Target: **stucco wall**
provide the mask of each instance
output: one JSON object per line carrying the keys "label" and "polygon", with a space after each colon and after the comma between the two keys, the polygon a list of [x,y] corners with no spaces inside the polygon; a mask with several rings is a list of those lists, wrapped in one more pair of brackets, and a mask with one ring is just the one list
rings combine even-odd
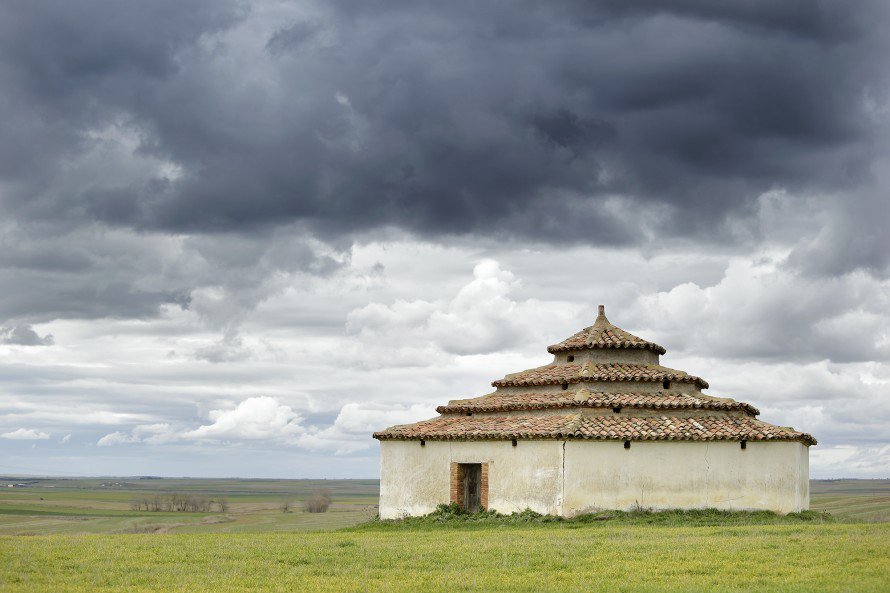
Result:
{"label": "stucco wall", "polygon": [[808,477],[808,448],[798,442],[749,442],[743,451],[739,443],[730,441],[698,442],[650,441],[632,442],[630,449],[624,449],[621,442],[586,442],[570,441],[565,444],[565,498],[564,515],[572,515],[595,509],[628,509],[638,504],[646,508],[715,508],[731,510],[766,509],[782,513],[801,511],[809,506]]}
{"label": "stucco wall", "polygon": [[437,505],[449,501],[450,463],[488,463],[489,507],[505,513],[531,508],[541,513],[560,514],[562,502],[562,441],[524,441],[513,447],[510,441],[463,441],[459,442],[429,441],[422,448],[418,441],[381,441],[381,456],[380,516],[385,519],[426,514],[434,510]]}
{"label": "stucco wall", "polygon": [[629,450],[618,441],[519,441],[517,448],[508,441],[428,441],[422,448],[418,441],[381,441],[380,515],[385,519],[426,514],[449,500],[450,463],[489,463],[489,507],[504,513],[530,508],[541,513],[572,515],[596,509],[628,509],[637,504],[650,508],[679,508],[766,509],[784,513],[806,509],[809,505],[808,447],[796,442],[749,442],[743,451],[737,442],[633,442]]}
{"label": "stucco wall", "polygon": [[632,349],[607,348],[601,349],[580,350],[561,352],[554,355],[554,362],[564,364],[569,362],[568,357],[574,357],[573,364],[582,364],[588,361],[595,363],[622,362],[636,364],[659,364],[659,355],[654,351],[643,349]]}

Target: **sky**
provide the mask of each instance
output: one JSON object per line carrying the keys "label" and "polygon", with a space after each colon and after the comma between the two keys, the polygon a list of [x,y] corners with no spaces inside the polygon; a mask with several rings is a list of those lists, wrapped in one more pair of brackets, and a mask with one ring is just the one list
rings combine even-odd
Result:
{"label": "sky", "polygon": [[766,421],[803,430],[820,440],[810,451],[811,477],[890,477],[890,35],[890,6],[878,0],[846,4],[812,0],[507,2],[180,0],[0,1],[0,472],[15,474],[313,478],[378,477],[379,455],[372,431],[434,416],[436,404],[490,392],[492,379],[551,361],[545,347],[591,324],[601,303],[614,324],[668,348],[661,363],[706,378],[710,394],[751,402]]}

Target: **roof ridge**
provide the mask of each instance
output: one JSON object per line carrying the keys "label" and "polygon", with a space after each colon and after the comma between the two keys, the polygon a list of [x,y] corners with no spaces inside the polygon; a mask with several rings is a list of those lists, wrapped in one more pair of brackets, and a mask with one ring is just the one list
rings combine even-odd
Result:
{"label": "roof ridge", "polygon": [[588,401],[593,394],[586,387],[582,385],[579,389],[576,390],[573,396],[574,400],[580,402]]}
{"label": "roof ridge", "polygon": [[582,415],[579,413],[575,414],[566,426],[566,434],[575,434],[579,429],[583,420]]}

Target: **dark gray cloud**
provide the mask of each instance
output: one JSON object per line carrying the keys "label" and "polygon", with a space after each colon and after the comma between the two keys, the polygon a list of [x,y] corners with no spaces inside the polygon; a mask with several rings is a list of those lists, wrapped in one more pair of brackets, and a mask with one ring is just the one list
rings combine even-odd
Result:
{"label": "dark gray cloud", "polygon": [[[0,323],[7,325],[44,322],[60,318],[100,319],[105,318],[143,319],[156,317],[164,305],[197,311],[211,328],[223,330],[229,328],[258,303],[278,289],[278,275],[303,274],[323,278],[338,269],[349,258],[335,247],[312,241],[303,228],[291,226],[249,234],[223,233],[178,237],[162,233],[134,232],[126,229],[114,230],[92,224],[70,227],[61,220],[52,225],[0,223],[0,282],[5,288],[0,294]],[[197,291],[202,287],[209,289],[213,294]]]}
{"label": "dark gray cloud", "polygon": [[[708,377],[715,393],[750,401],[764,409],[764,419],[812,431],[823,445],[813,455],[814,473],[839,476],[863,459],[858,475],[886,474],[885,434],[890,288],[890,199],[888,3],[876,0],[847,5],[814,0],[511,2],[184,0],[0,1],[0,401],[0,434],[49,435],[15,451],[34,460],[20,465],[55,471],[173,473],[324,475],[334,469],[361,476],[377,465],[373,454],[334,459],[328,453],[372,447],[371,430],[424,417],[441,401],[486,392],[493,377],[546,362],[543,347],[590,323],[597,303],[606,303],[614,322],[668,347],[666,364]],[[249,438],[228,449],[226,468],[205,465],[220,449],[181,440],[200,426],[212,432],[219,414],[241,419],[257,408],[305,421],[261,446]],[[281,464],[282,437],[317,460]]]}
{"label": "dark gray cloud", "polygon": [[54,337],[50,334],[46,335],[42,337],[35,331],[31,325],[24,324],[12,327],[0,328],[0,343],[5,344],[32,346],[47,346],[54,344]]}
{"label": "dark gray cloud", "polygon": [[[749,251],[766,237],[790,249],[789,268],[827,278],[859,269],[883,277],[890,261],[886,164],[888,97],[886,10],[882,2],[863,2],[855,12],[817,2],[565,2],[517,4],[368,2],[302,3],[284,6],[263,2],[187,0],[172,2],[33,2],[15,5],[0,22],[0,249],[0,319],[9,328],[61,318],[151,318],[166,305],[195,308],[209,325],[230,338],[201,353],[209,359],[246,355],[233,345],[241,317],[278,288],[276,277],[298,271],[322,277],[343,264],[351,242],[400,229],[434,241],[572,242],[654,250],[678,240],[705,249]],[[765,191],[783,192],[785,205],[765,218],[759,198]]]}
{"label": "dark gray cloud", "polygon": [[756,1],[713,3],[706,0],[676,0],[666,3],[655,0],[636,0],[632,2],[623,2],[619,0],[602,0],[591,3],[579,3],[579,8],[587,20],[599,21],[619,15],[642,16],[660,13],[671,13],[682,16],[728,24],[735,27],[748,27],[768,32],[779,32],[804,38],[828,41],[844,41],[857,36],[863,22],[867,21],[867,14],[852,14],[841,5],[820,3],[809,0],[791,0],[780,3]]}
{"label": "dark gray cloud", "polygon": [[[661,238],[688,234],[712,243],[728,215],[743,216],[762,192],[779,187],[802,194],[831,193],[861,205],[851,209],[851,224],[869,223],[868,211],[881,192],[867,192],[884,122],[875,122],[867,97],[886,102],[886,11],[882,2],[865,2],[855,10],[807,1],[714,3],[675,1],[522,4],[351,2],[300,5],[285,12],[262,3],[201,2],[31,3],[16,6],[0,26],[4,169],[6,210],[24,218],[85,220],[161,231],[212,232],[302,221],[330,236],[392,224],[418,233],[521,235],[532,239],[632,245],[645,240],[638,220],[616,214],[607,201],[618,196],[628,213],[655,208],[660,214],[649,222]],[[102,176],[103,161],[83,157],[108,139],[109,129],[128,136],[144,167]],[[837,265],[856,268],[860,258],[886,264],[882,240]]]}

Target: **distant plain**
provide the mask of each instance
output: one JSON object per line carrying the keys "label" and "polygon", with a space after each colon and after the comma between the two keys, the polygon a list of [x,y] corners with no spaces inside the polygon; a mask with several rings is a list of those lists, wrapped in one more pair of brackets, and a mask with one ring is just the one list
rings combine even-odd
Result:
{"label": "distant plain", "polygon": [[[231,480],[114,478],[92,479],[45,479],[10,477],[21,486],[0,489],[0,590],[5,592],[196,591],[569,591],[848,592],[890,591],[890,480],[814,481],[811,486],[813,511],[806,519],[721,516],[612,518],[584,523],[495,520],[376,522],[377,480]],[[225,500],[226,509],[207,512],[137,511],[130,508],[135,500],[174,493],[188,494],[200,500]],[[306,513],[300,503],[322,487],[331,491],[334,501],[327,513]]]}
{"label": "distant plain", "polygon": [[[4,476],[0,478],[0,535],[40,535],[62,533],[170,533],[236,533],[251,532],[329,530],[357,524],[375,517],[379,484],[378,480],[264,480],[114,477],[106,478],[43,478]],[[172,494],[184,494],[212,501],[210,512],[145,511],[131,509],[134,502],[159,496],[163,498]],[[327,513],[308,513],[303,510],[303,501],[321,489],[331,490],[333,502]],[[221,513],[217,501],[225,500],[227,509]],[[288,505],[287,513],[283,511],[285,501]]]}
{"label": "distant plain", "polygon": [[[165,533],[232,533],[328,530],[351,526],[370,520],[375,516],[379,485],[378,480],[303,480],[152,478],[40,478],[17,476],[0,476],[0,535],[39,535],[59,533],[126,533],[155,531]],[[890,522],[890,480],[816,480],[811,482],[811,508],[816,511],[828,511],[836,521]],[[172,493],[187,494],[212,501],[225,500],[228,508],[224,513],[214,503],[210,512],[180,512],[132,510],[132,502],[157,495],[164,497]],[[328,513],[306,513],[303,508],[303,501],[321,488],[331,490],[333,503]],[[285,502],[289,503],[287,513],[282,510]]]}

